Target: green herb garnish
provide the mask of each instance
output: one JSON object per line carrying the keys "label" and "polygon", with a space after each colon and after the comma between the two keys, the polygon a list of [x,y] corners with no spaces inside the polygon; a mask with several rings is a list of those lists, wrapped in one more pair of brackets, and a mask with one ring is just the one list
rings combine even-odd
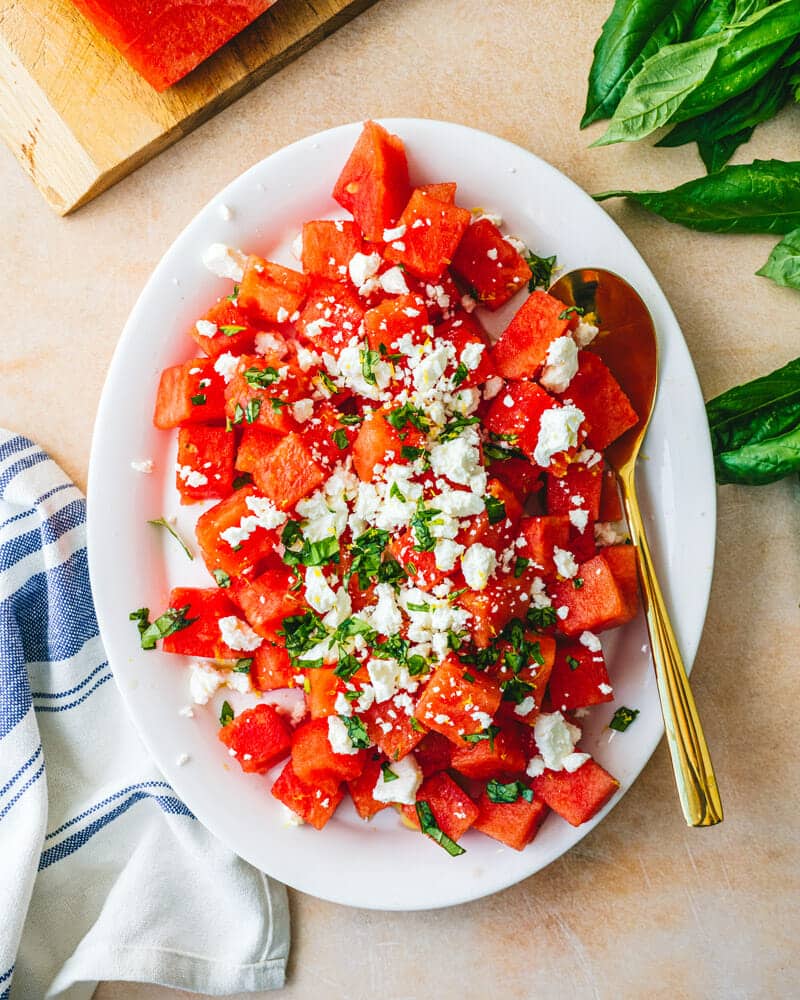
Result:
{"label": "green herb garnish", "polygon": [[154,526],[165,528],[168,532],[178,543],[190,561],[194,561],[194,556],[186,542],[173,526],[163,516],[157,519],[151,519],[146,522]]}
{"label": "green herb garnish", "polygon": [[229,702],[225,699],[221,707],[219,718],[220,726],[224,727],[234,720],[234,712]]}
{"label": "green herb garnish", "polygon": [[346,727],[350,741],[355,749],[365,749],[369,747],[370,742],[366,728],[362,720],[356,716],[341,716],[340,714],[339,718]]}
{"label": "green herb garnish", "polygon": [[621,732],[625,732],[630,725],[634,722],[639,713],[639,710],[627,708],[623,706],[617,709],[612,719],[609,723],[609,728]]}
{"label": "green herb garnish", "polygon": [[487,796],[492,803],[512,803],[522,798],[529,803],[533,801],[533,791],[518,781],[506,784],[502,784],[495,779],[491,779],[487,784],[486,789]]}
{"label": "green herb garnish", "polygon": [[158,618],[153,622],[149,623],[149,609],[142,608],[130,613],[129,620],[136,621],[140,636],[141,648],[146,651],[155,648],[157,641],[165,637],[187,628],[196,622],[199,618],[186,619],[186,615],[190,607],[188,604],[178,609],[169,608]]}
{"label": "green herb garnish", "polygon": [[229,574],[221,569],[215,569],[213,572],[213,576],[219,587],[224,588],[229,588],[231,582]]}
{"label": "green herb garnish", "polygon": [[418,801],[415,806],[418,819],[422,833],[430,837],[453,857],[465,854],[465,849],[461,847],[441,830],[436,822],[428,801]]}

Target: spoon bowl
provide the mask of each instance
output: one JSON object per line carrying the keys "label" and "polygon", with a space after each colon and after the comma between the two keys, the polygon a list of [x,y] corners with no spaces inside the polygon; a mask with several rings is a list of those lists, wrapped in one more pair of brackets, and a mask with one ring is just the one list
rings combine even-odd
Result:
{"label": "spoon bowl", "polygon": [[603,360],[628,397],[639,418],[637,423],[605,450],[605,458],[617,476],[631,538],[636,548],[640,583],[665,728],[682,809],[689,826],[709,826],[722,822],[723,815],[717,782],[703,730],[651,556],[636,493],[635,465],[655,403],[658,375],[658,341],[651,314],[636,291],[621,277],[604,269],[577,269],[562,276],[550,289],[551,294],[569,306],[576,306],[585,314],[593,314],[600,331],[589,349]]}

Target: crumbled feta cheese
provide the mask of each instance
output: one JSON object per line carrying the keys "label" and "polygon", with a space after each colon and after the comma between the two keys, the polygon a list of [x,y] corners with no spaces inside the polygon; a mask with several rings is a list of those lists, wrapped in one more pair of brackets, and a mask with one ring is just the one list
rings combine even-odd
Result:
{"label": "crumbled feta cheese", "polygon": [[177,757],[176,761],[176,765],[180,767],[185,765],[191,760],[190,755],[186,753],[182,753]]}
{"label": "crumbled feta cheese", "polygon": [[593,633],[589,631],[583,631],[579,638],[579,642],[591,652],[600,652],[602,648],[599,638]]}
{"label": "crumbled feta cheese", "polygon": [[396,659],[389,658],[385,659],[370,659],[367,664],[367,668],[374,694],[375,702],[380,703],[385,702],[395,694],[398,688],[398,682],[400,674],[400,667]]}
{"label": "crumbled feta cheese", "polygon": [[254,651],[262,645],[263,639],[252,629],[248,623],[234,615],[222,617],[219,621],[219,630],[222,641],[230,648],[239,651]]}
{"label": "crumbled feta cheese", "polygon": [[599,546],[606,546],[620,544],[624,543],[628,537],[624,522],[596,522],[594,528],[595,540]]}
{"label": "crumbled feta cheese", "polygon": [[301,261],[303,254],[303,243],[302,232],[299,232],[294,238],[291,245],[291,254],[297,261]]}
{"label": "crumbled feta cheese", "polygon": [[287,519],[287,514],[276,509],[273,502],[268,498],[256,496],[248,496],[245,501],[246,506],[253,513],[242,517],[238,525],[234,525],[220,532],[220,538],[229,544],[232,548],[236,548],[249,538],[259,526],[267,530],[272,530],[283,524]]}
{"label": "crumbled feta cheese", "polygon": [[581,752],[574,752],[565,756],[562,760],[563,769],[569,773],[573,773],[579,769],[590,757],[589,753]]}
{"label": "crumbled feta cheese", "polygon": [[223,221],[231,221],[233,214],[231,208],[227,205],[223,203],[219,203],[218,210],[219,214]]}
{"label": "crumbled feta cheese", "polygon": [[570,336],[562,336],[552,341],[547,352],[544,366],[539,380],[542,386],[554,393],[564,393],[578,370],[578,356],[576,342]]}
{"label": "crumbled feta cheese", "polygon": [[403,271],[396,266],[389,269],[379,277],[379,284],[384,291],[389,294],[401,295],[408,294],[409,290]]}
{"label": "crumbled feta cheese", "polygon": [[179,478],[189,487],[196,488],[207,484],[209,481],[207,476],[197,470],[193,470],[190,466],[177,464],[176,469]]}
{"label": "crumbled feta cheese", "polygon": [[489,248],[486,253],[487,258],[493,261],[498,260],[498,250],[495,248]]}
{"label": "crumbled feta cheese", "polygon": [[402,624],[402,615],[397,605],[394,589],[387,583],[378,583],[375,588],[377,602],[369,617],[371,627],[375,629],[379,634],[389,637],[398,633]]}
{"label": "crumbled feta cheese", "polygon": [[527,696],[519,703],[514,708],[514,713],[523,717],[528,715],[536,706],[535,699],[531,696]]}
{"label": "crumbled feta cheese", "polygon": [[476,341],[466,344],[461,353],[459,362],[463,363],[468,370],[473,371],[478,368],[485,348],[484,344]]}
{"label": "crumbled feta cheese", "polygon": [[347,728],[342,720],[337,715],[332,715],[328,717],[328,741],[334,753],[346,755],[354,755],[358,753],[358,748],[354,747],[349,735]]}
{"label": "crumbled feta cheese", "polygon": [[536,777],[544,773],[545,765],[543,758],[540,756],[534,756],[528,763],[525,773],[531,777]]}
{"label": "crumbled feta cheese", "polygon": [[485,589],[489,579],[495,571],[497,560],[496,554],[494,550],[478,542],[471,545],[461,557],[461,567],[466,582],[470,589],[479,591]]}
{"label": "crumbled feta cheese", "polygon": [[583,348],[587,347],[595,338],[599,332],[598,326],[581,319],[578,324],[577,328],[573,331],[572,336],[578,347]]}
{"label": "crumbled feta cheese", "polygon": [[213,243],[203,252],[202,262],[209,271],[219,277],[229,279],[235,282],[241,282],[243,278],[247,257],[240,251],[220,243]]}
{"label": "crumbled feta cheese", "polygon": [[372,290],[367,283],[376,275],[382,262],[380,254],[374,252],[368,255],[358,252],[349,261],[348,269],[351,280],[361,294],[366,294]]}
{"label": "crumbled feta cheese", "polygon": [[195,327],[199,335],[205,337],[214,337],[218,330],[217,324],[206,320],[202,319],[195,322]]}
{"label": "crumbled feta cheese", "polygon": [[554,546],[553,551],[553,558],[557,573],[562,577],[566,579],[572,579],[577,573],[578,569],[578,565],[572,552]]}
{"label": "crumbled feta cheese", "polygon": [[328,583],[320,567],[307,567],[305,574],[305,597],[308,604],[316,611],[321,614],[328,612],[335,606],[336,600],[335,592]]}
{"label": "crumbled feta cheese", "polygon": [[579,728],[567,722],[561,712],[540,713],[534,724],[534,738],[545,765],[550,770],[559,771],[564,769],[564,759],[574,752],[575,745],[580,738],[581,732]]}
{"label": "crumbled feta cheese", "polygon": [[411,805],[415,803],[417,792],[423,780],[422,772],[412,753],[397,761],[390,762],[389,767],[395,777],[386,782],[383,768],[380,772],[372,794],[376,801],[387,803],[398,803]]}
{"label": "crumbled feta cheese", "polygon": [[273,354],[283,358],[287,352],[287,345],[282,339],[270,332],[263,331],[257,333],[255,339],[255,350],[258,355],[266,355]]}
{"label": "crumbled feta cheese", "polygon": [[316,352],[301,345],[297,347],[297,361],[301,371],[306,372],[312,367],[321,364],[322,359]]}
{"label": "crumbled feta cheese", "polygon": [[347,698],[345,693],[341,691],[337,693],[334,704],[334,711],[337,715],[349,717],[353,714],[353,706],[350,700]]}
{"label": "crumbled feta cheese", "polygon": [[514,407],[515,403],[513,397],[507,393],[504,397],[502,401],[504,406],[510,409]]}
{"label": "crumbled feta cheese", "polygon": [[468,486],[473,493],[485,494],[487,475],[481,464],[478,433],[470,426],[457,437],[442,443],[435,443],[430,450],[431,469],[436,476],[442,476],[457,484]]}
{"label": "crumbled feta cheese", "polygon": [[222,674],[208,664],[201,661],[194,661],[191,666],[190,680],[189,684],[191,697],[194,704],[201,705],[207,704],[216,691],[223,685],[224,681]]}
{"label": "crumbled feta cheese", "polygon": [[384,229],[382,238],[384,243],[390,243],[401,238],[405,235],[407,228],[403,223],[397,227]]}
{"label": "crumbled feta cheese", "polygon": [[583,533],[587,527],[589,516],[589,511],[582,508],[572,509],[569,512],[569,519],[572,524],[579,532]]}
{"label": "crumbled feta cheese", "polygon": [[578,431],[585,418],[584,413],[571,403],[566,405],[549,408],[542,413],[538,438],[534,453],[534,461],[543,468],[547,468],[553,456],[576,446],[578,442]]}
{"label": "crumbled feta cheese", "polygon": [[235,375],[239,366],[240,358],[228,352],[218,355],[214,363],[214,370],[222,377],[226,384],[230,382]]}
{"label": "crumbled feta cheese", "polygon": [[599,683],[598,688],[603,695],[607,695],[612,693],[613,689],[609,684],[605,683]]}
{"label": "crumbled feta cheese", "polygon": [[465,546],[448,538],[441,538],[436,541],[434,548],[435,565],[437,569],[443,572],[449,572],[453,570],[457,560],[465,550]]}
{"label": "crumbled feta cheese", "polygon": [[144,474],[151,474],[154,468],[154,462],[152,458],[148,458],[140,461],[131,461],[130,466],[135,471]]}
{"label": "crumbled feta cheese", "polygon": [[483,396],[485,400],[489,400],[497,396],[504,386],[504,381],[502,377],[498,376],[490,376],[486,381],[484,385]]}
{"label": "crumbled feta cheese", "polygon": [[304,423],[310,419],[314,411],[314,401],[308,398],[298,400],[292,404],[292,412],[295,420],[300,423]]}
{"label": "crumbled feta cheese", "polygon": [[304,825],[304,820],[296,813],[287,806],[281,803],[281,807],[283,816],[283,825],[287,827],[298,827]]}

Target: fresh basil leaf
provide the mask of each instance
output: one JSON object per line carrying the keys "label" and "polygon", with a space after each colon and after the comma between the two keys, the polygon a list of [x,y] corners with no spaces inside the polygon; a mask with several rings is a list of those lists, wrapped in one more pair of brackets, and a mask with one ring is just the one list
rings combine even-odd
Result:
{"label": "fresh basil leaf", "polygon": [[199,393],[199,394],[191,396],[191,402],[193,406],[205,405],[207,402],[207,397],[205,393]]}
{"label": "fresh basil leaf", "polygon": [[366,728],[362,720],[356,716],[341,716],[340,714],[339,718],[346,727],[350,741],[355,749],[365,749],[369,747],[370,742]]}
{"label": "fresh basil leaf", "polygon": [[178,543],[190,561],[194,561],[194,556],[186,542],[173,526],[163,516],[157,519],[151,519],[146,522],[154,526],[165,528],[168,532]]}
{"label": "fresh basil leaf", "polygon": [[215,569],[213,572],[213,576],[219,587],[224,588],[229,588],[231,583],[230,576],[223,569]]}
{"label": "fresh basil leaf", "polygon": [[459,362],[451,379],[453,385],[457,387],[465,381],[469,374],[469,370],[464,362]]}
{"label": "fresh basil leaf", "polygon": [[370,349],[360,351],[361,368],[363,377],[368,384],[375,385],[377,384],[375,372],[375,367],[382,358],[379,353]]}
{"label": "fresh basil leaf", "polygon": [[590,72],[585,112],[581,121],[581,128],[612,115],[631,81],[637,74],[648,58],[664,46],[680,40],[704,5],[705,0],[683,0],[676,3],[671,0],[616,0],[612,12],[606,21],[594,50],[594,58]]}
{"label": "fresh basil leaf", "polygon": [[728,166],[716,173],[690,181],[668,191],[611,191],[593,196],[599,201],[614,197],[627,197],[668,220],[695,230],[711,232],[770,233],[787,234],[800,225],[800,161],[756,160],[752,164]]}
{"label": "fresh basil leaf", "polygon": [[767,277],[779,285],[800,290],[800,227],[787,234],[781,242],[776,245],[764,266],[755,273]]}
{"label": "fresh basil leaf", "polygon": [[353,575],[357,575],[359,587],[363,590],[367,589],[380,572],[384,551],[390,540],[390,535],[388,531],[375,528],[369,528],[355,539],[351,545],[352,561],[345,579],[346,584]]}
{"label": "fresh basil leaf", "polygon": [[533,693],[534,689],[533,685],[521,680],[517,677],[513,677],[502,683],[501,682],[502,698],[504,700],[519,705],[528,697]]}
{"label": "fresh basil leaf", "polygon": [[332,432],[331,437],[334,444],[341,450],[347,449],[349,442],[347,434],[344,428],[340,427]]}
{"label": "fresh basil leaf", "polygon": [[391,766],[387,760],[381,764],[381,769],[384,783],[388,783],[397,780],[400,776],[391,770]]}
{"label": "fresh basil leaf", "polygon": [[612,719],[609,723],[608,728],[621,732],[625,732],[629,726],[633,723],[640,712],[635,709],[631,709],[623,706],[616,710]]}
{"label": "fresh basil leaf", "polygon": [[554,270],[558,267],[556,254],[549,257],[541,257],[529,250],[524,255],[524,259],[531,271],[531,277],[528,283],[528,289],[531,293],[537,288],[549,288]]}
{"label": "fresh basil leaf", "polygon": [[262,399],[254,397],[247,402],[244,411],[244,418],[248,424],[253,424],[257,419],[261,409],[262,403]]}
{"label": "fresh basil leaf", "polygon": [[233,668],[233,671],[239,673],[249,673],[253,662],[253,657],[246,657],[244,658],[239,658],[236,662]]}
{"label": "fresh basil leaf", "polygon": [[707,403],[706,409],[715,455],[734,451],[748,445],[763,443],[793,430],[800,421],[800,357],[772,373],[742,385],[733,387]]}
{"label": "fresh basil leaf", "polygon": [[719,51],[733,35],[730,30],[707,37],[663,47],[650,57],[631,81],[616,109],[606,132],[590,146],[595,147],[639,139],[674,120],[680,109],[691,93],[699,87],[709,74],[717,59]]}
{"label": "fresh basil leaf", "polygon": [[418,819],[422,833],[430,837],[453,857],[465,854],[465,849],[461,847],[441,830],[435,819],[429,803],[425,801],[418,801],[415,806]]}
{"label": "fresh basil leaf", "polygon": [[230,337],[246,329],[244,326],[236,325],[223,325],[218,328],[225,336]]}
{"label": "fresh basil leaf", "polygon": [[222,704],[219,719],[220,725],[224,727],[234,720],[234,712],[229,702],[226,699]]}
{"label": "fresh basil leaf", "polygon": [[143,608],[130,613],[129,620],[136,621],[140,636],[141,649],[146,650],[155,648],[157,641],[165,637],[187,628],[200,619],[196,618],[187,619],[186,614],[191,606],[187,604],[180,608],[169,608],[158,618],[153,623],[149,623],[149,609]]}
{"label": "fresh basil leaf", "polygon": [[[290,616],[282,620],[282,627],[278,634],[283,635],[285,648],[292,658],[296,658],[300,654],[310,649],[329,634],[317,615],[313,611],[300,615]],[[304,666],[310,665],[304,662]]]}
{"label": "fresh basil leaf", "polygon": [[478,733],[470,734],[462,734],[461,739],[466,742],[475,744],[484,740],[488,740],[492,753],[494,750],[494,742],[495,738],[500,732],[500,728],[492,724],[487,728]]}
{"label": "fresh basil leaf", "polygon": [[267,367],[263,369],[256,366],[252,366],[244,371],[244,378],[248,385],[254,388],[266,388],[272,385],[280,379],[280,375],[276,369],[272,367]]}
{"label": "fresh basil leaf", "polygon": [[557,621],[557,616],[555,608],[551,606],[543,607],[530,607],[526,614],[526,620],[529,626],[536,630],[540,630],[555,625]]}
{"label": "fresh basil leaf", "polygon": [[487,796],[492,803],[515,803],[520,797],[528,802],[532,802],[533,798],[533,792],[519,781],[512,782],[507,784],[502,784],[495,779],[491,779],[487,784],[486,789]]}
{"label": "fresh basil leaf", "polygon": [[506,519],[506,507],[503,501],[492,495],[486,495],[483,499],[488,519],[489,525],[494,525],[501,522]]}

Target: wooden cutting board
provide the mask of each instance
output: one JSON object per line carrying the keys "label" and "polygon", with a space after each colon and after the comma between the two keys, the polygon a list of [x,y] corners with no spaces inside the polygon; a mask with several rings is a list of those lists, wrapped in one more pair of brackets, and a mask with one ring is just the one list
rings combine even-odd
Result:
{"label": "wooden cutting board", "polygon": [[51,206],[63,215],[75,210],[248,91],[369,6],[375,0],[282,0],[185,78],[161,94],[156,93],[78,11],[68,0],[0,0],[0,133]]}

